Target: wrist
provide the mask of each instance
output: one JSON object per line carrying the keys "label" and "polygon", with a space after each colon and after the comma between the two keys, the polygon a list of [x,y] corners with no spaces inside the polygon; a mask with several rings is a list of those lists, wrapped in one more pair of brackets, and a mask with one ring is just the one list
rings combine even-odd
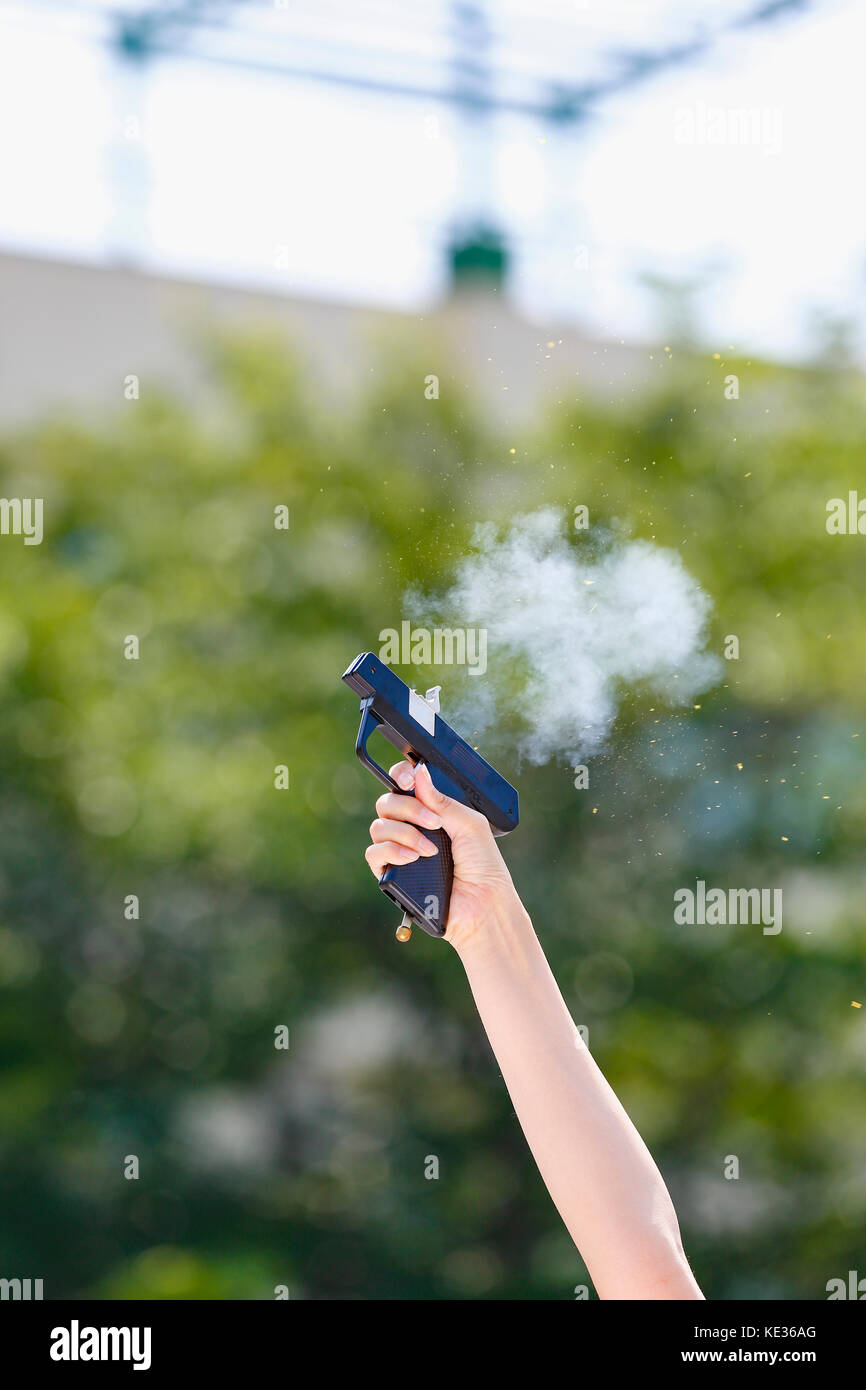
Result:
{"label": "wrist", "polygon": [[464,967],[511,957],[521,957],[536,940],[532,922],[515,889],[510,885],[495,890],[471,923],[462,924],[453,936],[448,932],[446,937],[457,952]]}

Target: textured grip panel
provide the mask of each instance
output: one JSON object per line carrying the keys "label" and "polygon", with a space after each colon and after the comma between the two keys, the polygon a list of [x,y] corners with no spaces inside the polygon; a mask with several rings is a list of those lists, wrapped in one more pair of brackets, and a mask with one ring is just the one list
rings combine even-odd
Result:
{"label": "textured grip panel", "polygon": [[424,828],[421,832],[439,847],[439,855],[422,857],[409,864],[387,867],[378,883],[384,893],[403,910],[409,912],[416,924],[433,936],[441,937],[446,931],[453,875],[453,858],[450,838],[444,830],[432,830]]}

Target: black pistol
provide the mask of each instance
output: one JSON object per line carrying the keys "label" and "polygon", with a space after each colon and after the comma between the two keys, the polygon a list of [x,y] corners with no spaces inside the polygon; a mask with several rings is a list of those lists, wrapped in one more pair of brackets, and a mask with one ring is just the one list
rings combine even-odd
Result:
{"label": "black pistol", "polygon": [[[437,686],[424,696],[407,686],[380,658],[367,651],[356,658],[341,678],[360,698],[361,718],[355,748],[359,760],[392,792],[409,796],[367,752],[369,736],[378,728],[403,757],[427,766],[436,789],[484,814],[495,836],[506,834],[518,825],[518,792],[440,717]],[[450,839],[444,829],[422,831],[438,846],[439,854],[403,866],[388,866],[379,881],[380,889],[405,913],[397,933],[398,940],[409,940],[413,922],[437,938],[446,932],[453,875],[453,862]]]}

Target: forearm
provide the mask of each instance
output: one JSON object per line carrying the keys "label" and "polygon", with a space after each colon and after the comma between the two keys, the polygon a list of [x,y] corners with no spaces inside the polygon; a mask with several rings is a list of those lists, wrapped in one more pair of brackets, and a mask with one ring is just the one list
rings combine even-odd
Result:
{"label": "forearm", "polygon": [[515,895],[504,899],[480,929],[456,944],[483,1023],[525,1135],[546,1186],[586,1264],[600,1298],[698,1299],[702,1296],[683,1254],[673,1205],[651,1155],[578,1034],[527,915]]}

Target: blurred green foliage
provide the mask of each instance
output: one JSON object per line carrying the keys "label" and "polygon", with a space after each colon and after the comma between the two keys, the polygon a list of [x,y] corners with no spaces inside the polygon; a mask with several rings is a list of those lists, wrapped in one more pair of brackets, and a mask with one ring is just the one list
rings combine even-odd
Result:
{"label": "blurred green foliage", "polygon": [[[55,420],[2,445],[2,495],[44,497],[43,545],[0,537],[0,680],[4,705],[0,805],[0,1096],[1,1274],[45,1279],[45,1297],[270,1298],[281,1284],[296,1298],[569,1298],[588,1277],[535,1172],[452,951],[426,937],[397,948],[392,913],[361,857],[377,788],[352,758],[357,706],[338,678],[350,660],[400,621],[406,586],[446,583],[480,519],[506,520],[540,504],[589,505],[591,518],[674,548],[715,602],[713,646],[736,633],[741,652],[720,688],[683,712],[630,697],[608,751],[592,763],[590,791],[575,791],[568,767],[502,768],[520,787],[523,823],[504,850],[576,1020],[656,1157],[675,1196],[688,1252],[708,1297],[824,1298],[826,1280],[865,1267],[866,1011],[862,848],[866,827],[864,537],[827,535],[825,502],[858,486],[866,417],[863,381],[844,370],[783,371],[757,362],[660,358],[658,386],[645,397],[579,398],[505,445],[444,376],[440,400],[424,399],[424,366],[393,362],[387,385],[353,417],[303,391],[296,368],[266,338],[213,343],[212,368],[224,406],[217,426],[149,393],[99,428]],[[674,926],[673,891],[698,879],[722,886],[783,886],[785,928]],[[724,378],[739,374],[741,399],[725,400]],[[290,767],[290,790],[274,789],[275,765]],[[290,507],[290,530],[274,530],[276,505]],[[274,1028],[290,1027],[290,1050],[274,1050]],[[128,634],[140,637],[140,660],[123,659]],[[436,1154],[441,1178],[424,1180],[425,1157]],[[740,1179],[724,1179],[727,1155],[739,1157]],[[124,1178],[126,1156],[139,1157],[140,1179]],[[140,919],[123,915],[129,894],[140,898]],[[422,686],[435,673],[399,671]]]}

